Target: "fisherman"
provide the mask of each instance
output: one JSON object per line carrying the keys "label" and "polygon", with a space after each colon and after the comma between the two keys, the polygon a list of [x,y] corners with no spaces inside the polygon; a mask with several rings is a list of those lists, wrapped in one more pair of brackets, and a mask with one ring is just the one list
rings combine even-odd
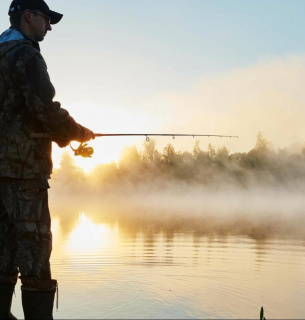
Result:
{"label": "fisherman", "polygon": [[51,151],[52,139],[31,139],[29,134],[35,132],[52,133],[61,138],[53,139],[60,147],[66,147],[72,140],[84,142],[95,138],[92,131],[75,122],[66,110],[62,108],[60,102],[54,101],[55,90],[50,81],[46,64],[40,52],[39,42],[43,41],[48,31],[52,30],[51,25],[57,24],[64,15],[50,10],[47,4],[42,0],[13,0],[9,8],[9,12],[11,27],[0,35],[0,319],[16,319],[10,311],[14,289],[19,273],[21,278],[22,302],[25,319],[54,319],[52,315],[55,295],[57,287],[57,281],[52,279],[49,260],[52,248],[51,220],[48,205],[48,182],[52,169]]}

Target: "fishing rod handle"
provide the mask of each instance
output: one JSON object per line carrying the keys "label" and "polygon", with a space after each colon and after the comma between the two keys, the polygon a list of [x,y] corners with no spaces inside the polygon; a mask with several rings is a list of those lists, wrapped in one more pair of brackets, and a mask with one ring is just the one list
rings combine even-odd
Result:
{"label": "fishing rod handle", "polygon": [[[61,137],[53,133],[29,133],[29,137],[32,139],[40,139],[38,138],[45,139],[59,138]],[[103,136],[103,134],[94,134],[95,137],[99,137]]]}
{"label": "fishing rod handle", "polygon": [[60,137],[55,134],[51,133],[29,133],[29,137],[32,139],[37,139],[41,138],[42,139],[47,139],[58,138]]}

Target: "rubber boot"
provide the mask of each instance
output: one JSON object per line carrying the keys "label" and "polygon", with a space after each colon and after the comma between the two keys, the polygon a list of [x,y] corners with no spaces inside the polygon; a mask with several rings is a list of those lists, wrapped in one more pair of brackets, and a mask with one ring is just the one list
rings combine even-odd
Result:
{"label": "rubber boot", "polygon": [[6,319],[13,319],[11,320],[18,319],[11,313],[11,309],[13,294],[14,292],[15,284],[7,283],[0,283],[0,318],[1,320]]}
{"label": "rubber boot", "polygon": [[57,288],[57,283],[54,279],[55,282],[52,288],[41,290],[40,289],[28,288],[23,286],[21,287],[22,293],[22,303],[24,314],[25,320],[30,319],[53,319],[53,311],[54,299]]}

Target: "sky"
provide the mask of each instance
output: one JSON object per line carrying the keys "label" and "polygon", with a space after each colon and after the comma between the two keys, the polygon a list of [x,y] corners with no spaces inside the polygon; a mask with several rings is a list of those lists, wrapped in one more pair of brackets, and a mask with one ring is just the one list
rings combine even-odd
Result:
{"label": "sky", "polygon": [[[247,152],[254,147],[258,132],[262,132],[263,136],[272,143],[275,149],[305,146],[305,90],[301,90],[305,82],[305,0],[299,0],[124,0],[80,0],[76,1],[48,0],[51,9],[65,14],[63,20],[54,27],[41,44],[41,51],[47,63],[50,76],[57,93],[55,98],[79,122],[95,132],[106,133],[184,133],[238,135],[239,139],[200,138],[200,144],[203,150],[210,143],[216,147],[226,146],[230,152]],[[117,160],[124,146],[136,144],[140,149],[146,139],[133,137],[129,138],[98,138],[89,144],[96,150],[92,159],[77,159],[78,165],[88,169],[99,163]],[[191,151],[194,145],[193,138],[178,138],[174,140],[162,137],[155,139],[160,152],[167,143],[172,143],[177,150]],[[10,1],[2,0],[0,4],[0,25],[2,32],[9,26],[7,13]],[[61,150],[54,145],[53,155],[55,166],[59,164]]]}

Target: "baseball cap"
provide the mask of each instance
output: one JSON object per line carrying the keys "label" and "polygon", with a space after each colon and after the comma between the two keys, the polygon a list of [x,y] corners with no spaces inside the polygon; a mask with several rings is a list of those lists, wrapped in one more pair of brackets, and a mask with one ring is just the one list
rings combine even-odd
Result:
{"label": "baseball cap", "polygon": [[10,15],[16,12],[21,11],[28,9],[33,10],[38,10],[45,14],[46,15],[51,18],[51,24],[56,24],[62,19],[63,15],[54,11],[51,11],[45,1],[41,0],[13,0],[9,8],[9,10],[8,14]]}

